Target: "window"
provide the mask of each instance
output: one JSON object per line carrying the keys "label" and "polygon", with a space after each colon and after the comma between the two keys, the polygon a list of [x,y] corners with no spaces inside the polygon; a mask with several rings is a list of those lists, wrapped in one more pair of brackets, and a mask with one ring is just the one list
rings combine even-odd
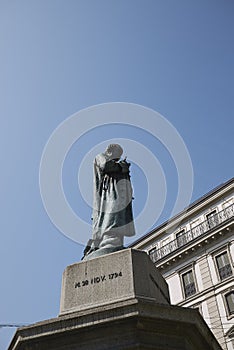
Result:
{"label": "window", "polygon": [[182,230],[178,233],[176,234],[177,246],[180,247],[187,243],[186,240],[185,234],[185,230],[184,229]]}
{"label": "window", "polygon": [[214,227],[218,224],[217,219],[218,221],[218,218],[216,214],[216,210],[211,211],[209,214],[206,215],[206,216],[209,229],[213,228]]}
{"label": "window", "polygon": [[185,297],[187,298],[191,296],[196,293],[196,288],[194,279],[193,272],[194,271],[190,270],[183,274],[182,273],[182,278],[184,293]]}
{"label": "window", "polygon": [[226,302],[229,315],[233,315],[234,313],[234,293],[233,291],[225,295]]}
{"label": "window", "polygon": [[232,275],[232,270],[229,259],[227,251],[224,252],[220,254],[215,257],[218,270],[220,279],[222,280],[227,278]]}

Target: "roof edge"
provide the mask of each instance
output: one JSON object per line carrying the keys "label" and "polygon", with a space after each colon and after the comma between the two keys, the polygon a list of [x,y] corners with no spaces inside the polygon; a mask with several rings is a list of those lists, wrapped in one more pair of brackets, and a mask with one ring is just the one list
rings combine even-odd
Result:
{"label": "roof edge", "polygon": [[171,218],[161,224],[139,238],[132,243],[128,245],[128,248],[130,248],[141,242],[148,237],[153,233],[158,230],[166,226],[171,222],[180,216],[192,209],[197,205],[206,199],[210,198],[212,196],[220,190],[223,189],[233,183],[234,183],[234,177],[232,177],[232,178],[225,182],[217,186],[213,189],[209,191],[204,195],[200,197],[196,200],[194,201],[187,207],[180,212],[176,214]]}

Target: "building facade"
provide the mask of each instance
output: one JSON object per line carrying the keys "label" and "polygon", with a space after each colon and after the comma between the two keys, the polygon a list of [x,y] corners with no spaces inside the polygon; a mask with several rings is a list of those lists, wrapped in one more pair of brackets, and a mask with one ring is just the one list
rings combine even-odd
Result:
{"label": "building facade", "polygon": [[170,292],[171,304],[198,309],[220,344],[223,350],[234,350],[234,239],[233,235],[234,227],[234,178],[214,189],[192,204],[185,210],[132,244],[132,248],[143,250],[147,252],[168,283]]}

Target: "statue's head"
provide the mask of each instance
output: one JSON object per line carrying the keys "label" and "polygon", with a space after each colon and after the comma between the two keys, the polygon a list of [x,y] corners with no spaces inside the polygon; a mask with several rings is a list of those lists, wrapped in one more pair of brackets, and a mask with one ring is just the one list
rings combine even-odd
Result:
{"label": "statue's head", "polygon": [[106,156],[110,159],[120,159],[121,155],[122,155],[123,151],[122,147],[118,144],[110,144],[107,148],[105,152]]}

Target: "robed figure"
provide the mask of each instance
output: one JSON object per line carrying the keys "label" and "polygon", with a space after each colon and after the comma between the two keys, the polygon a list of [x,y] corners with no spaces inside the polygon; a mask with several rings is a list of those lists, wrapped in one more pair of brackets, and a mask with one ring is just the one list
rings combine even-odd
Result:
{"label": "robed figure", "polygon": [[123,249],[123,242],[124,236],[133,236],[135,233],[132,210],[132,189],[129,171],[130,164],[125,159],[121,161],[121,157],[123,150],[121,146],[117,144],[112,144],[107,147],[105,152],[96,156],[94,162],[94,180],[92,230],[93,230],[92,239],[88,243],[84,253],[86,259],[88,256],[92,257]]}

